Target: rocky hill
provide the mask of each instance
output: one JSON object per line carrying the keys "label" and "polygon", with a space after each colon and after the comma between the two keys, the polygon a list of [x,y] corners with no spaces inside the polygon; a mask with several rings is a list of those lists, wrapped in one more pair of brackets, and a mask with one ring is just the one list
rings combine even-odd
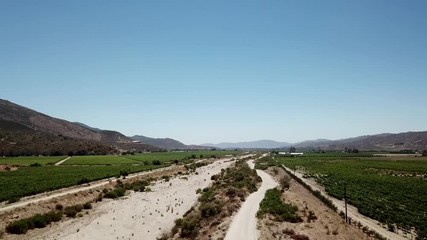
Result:
{"label": "rocky hill", "polygon": [[100,130],[96,130],[71,122],[46,115],[8,101],[0,99],[0,137],[1,141],[0,148],[0,152],[4,155],[22,153],[33,155],[33,154],[52,153],[63,154],[84,152],[88,153],[103,154],[110,152],[114,149],[132,150],[143,151],[148,150],[153,151],[160,150],[159,148],[144,144],[135,144],[132,139],[116,131]]}

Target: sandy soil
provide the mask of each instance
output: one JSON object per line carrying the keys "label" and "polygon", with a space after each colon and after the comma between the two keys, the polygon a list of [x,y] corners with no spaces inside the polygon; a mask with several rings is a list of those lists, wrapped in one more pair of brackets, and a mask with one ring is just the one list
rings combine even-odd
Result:
{"label": "sandy soil", "polygon": [[[264,197],[266,191],[277,186],[277,182],[269,175],[261,170],[257,170],[257,174],[262,178],[262,184],[260,188],[255,192],[250,195],[245,201],[232,221],[229,229],[225,238],[227,240],[245,239],[246,240],[258,239],[259,235],[257,231],[257,221],[256,214],[259,208],[259,204]],[[249,161],[248,164],[253,170],[254,166],[253,161]]]}
{"label": "sandy soil", "polygon": [[[391,232],[382,227],[380,222],[373,219],[367,217],[359,213],[356,207],[347,204],[348,208],[348,216],[354,221],[360,222],[363,226],[367,226],[383,236],[389,239],[396,240],[405,240],[412,237],[410,235],[404,236]],[[301,179],[307,184],[311,186],[314,190],[318,190],[324,195],[329,197],[333,201],[334,205],[338,207],[338,212],[345,210],[344,201],[334,198],[330,196],[325,192],[324,188],[312,179],[303,178],[303,173],[295,172],[295,175]],[[289,171],[293,171],[290,169],[285,167]]]}
{"label": "sandy soil", "polygon": [[89,214],[77,219],[65,221],[52,226],[51,229],[46,229],[44,233],[34,231],[26,236],[29,239],[65,239],[69,240],[78,239],[149,239],[155,239],[160,236],[163,232],[167,232],[174,226],[174,220],[181,217],[197,200],[198,195],[196,193],[196,189],[206,187],[211,183],[210,176],[219,173],[222,168],[228,167],[232,162],[228,160],[221,160],[212,164],[196,169],[198,174],[194,174],[172,178],[169,182],[159,181],[150,187],[153,191],[144,193],[135,192],[124,198],[119,200],[105,200]]}

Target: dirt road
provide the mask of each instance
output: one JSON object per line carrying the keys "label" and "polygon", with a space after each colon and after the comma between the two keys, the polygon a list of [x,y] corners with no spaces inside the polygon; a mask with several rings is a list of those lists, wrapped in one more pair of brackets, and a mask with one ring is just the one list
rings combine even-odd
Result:
{"label": "dirt road", "polygon": [[71,158],[72,157],[68,157],[64,159],[59,161],[60,162],[58,162],[53,165],[57,166],[61,165],[63,163]]}
{"label": "dirt road", "polygon": [[[261,170],[257,170],[257,174],[262,178],[262,184],[258,191],[250,195],[243,204],[237,214],[233,219],[229,229],[225,238],[227,240],[243,239],[248,240],[255,240],[259,238],[259,234],[256,227],[257,221],[256,214],[259,208],[259,204],[264,197],[266,191],[277,186],[276,181],[269,175]],[[249,167],[254,168],[253,160],[249,162]]]}

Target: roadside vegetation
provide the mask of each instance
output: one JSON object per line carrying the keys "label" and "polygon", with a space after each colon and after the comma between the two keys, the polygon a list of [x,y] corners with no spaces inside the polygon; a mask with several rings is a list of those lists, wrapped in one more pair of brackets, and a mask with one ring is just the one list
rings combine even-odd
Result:
{"label": "roadside vegetation", "polygon": [[230,216],[239,209],[242,201],[251,193],[257,190],[257,186],[261,179],[257,174],[255,170],[250,169],[246,162],[242,161],[237,161],[234,167],[231,167],[221,171],[221,173],[212,176],[213,184],[210,188],[200,189],[197,192],[201,194],[199,198],[199,204],[188,211],[182,218],[175,221],[175,225],[171,233],[163,237],[166,239],[176,237],[187,239],[198,239],[211,228],[215,228],[220,223],[223,218]]}
{"label": "roadside vegetation", "polygon": [[347,197],[349,204],[356,206],[360,213],[381,222],[391,231],[395,231],[400,229],[409,233],[411,229],[415,229],[417,234],[417,239],[427,239],[427,200],[426,195],[421,193],[427,193],[427,157],[408,158],[364,157],[329,157],[305,156],[303,157],[283,157],[278,159],[280,163],[295,171],[301,171],[305,173],[304,177],[311,177],[321,184],[330,195],[340,199],[344,199],[344,185],[346,185],[347,191]]}
{"label": "roadside vegetation", "polygon": [[276,188],[268,189],[263,200],[261,201],[259,211],[258,209],[257,216],[259,218],[263,218],[267,214],[271,215],[275,221],[285,221],[295,223],[303,221],[301,217],[297,215],[298,208],[290,204],[285,203],[281,198],[282,192]]}

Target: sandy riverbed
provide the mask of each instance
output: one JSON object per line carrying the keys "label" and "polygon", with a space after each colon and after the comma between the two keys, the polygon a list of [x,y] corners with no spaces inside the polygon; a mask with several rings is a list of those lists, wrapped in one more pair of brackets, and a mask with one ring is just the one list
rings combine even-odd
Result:
{"label": "sandy riverbed", "polygon": [[[197,169],[198,175],[194,174],[174,178],[167,182],[162,181],[156,182],[154,186],[150,186],[153,192],[132,193],[126,198],[118,200],[105,200],[89,214],[77,219],[62,222],[46,232],[37,236],[28,236],[32,239],[43,239],[47,240],[60,239],[68,240],[81,239],[89,239],[93,240],[98,239],[155,239],[160,236],[163,232],[168,231],[173,227],[175,219],[180,218],[197,200],[196,190],[200,188],[206,188],[211,182],[211,176],[220,172],[222,168],[228,167],[231,163],[230,161],[222,160],[207,166],[203,167]],[[188,177],[187,181],[184,177]]]}

